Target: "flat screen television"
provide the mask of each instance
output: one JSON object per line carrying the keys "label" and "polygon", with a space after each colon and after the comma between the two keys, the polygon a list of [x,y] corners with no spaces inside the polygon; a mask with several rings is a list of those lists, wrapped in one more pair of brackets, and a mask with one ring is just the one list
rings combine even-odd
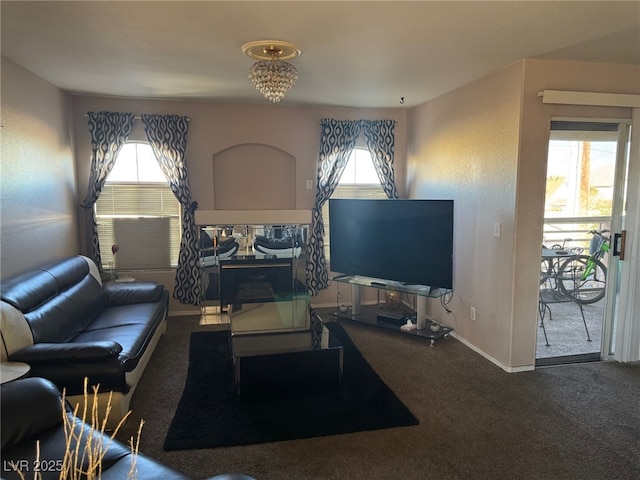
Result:
{"label": "flat screen television", "polygon": [[453,231],[454,209],[453,200],[399,199],[329,199],[330,265],[333,272],[349,276],[357,275],[399,282],[410,285],[426,285],[434,288],[453,289]]}

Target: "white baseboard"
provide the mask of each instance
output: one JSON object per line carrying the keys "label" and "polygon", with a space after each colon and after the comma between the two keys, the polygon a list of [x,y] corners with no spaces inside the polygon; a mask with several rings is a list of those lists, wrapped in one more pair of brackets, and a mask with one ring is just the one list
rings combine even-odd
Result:
{"label": "white baseboard", "polygon": [[455,330],[449,334],[455,338],[466,346],[482,356],[486,359],[493,363],[497,366],[509,373],[516,373],[535,370],[535,365],[514,367],[509,367],[504,364],[485,352],[481,350],[456,333]]}

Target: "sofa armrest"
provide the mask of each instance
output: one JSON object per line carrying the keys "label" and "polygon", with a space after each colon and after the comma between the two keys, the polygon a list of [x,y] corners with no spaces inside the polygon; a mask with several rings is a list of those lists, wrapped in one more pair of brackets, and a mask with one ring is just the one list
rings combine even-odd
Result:
{"label": "sofa armrest", "polygon": [[164,285],[154,282],[141,282],[123,283],[111,282],[104,285],[104,293],[109,307],[141,303],[147,303],[156,302],[161,300],[165,291]]}
{"label": "sofa armrest", "polygon": [[39,433],[62,423],[62,402],[59,390],[53,383],[46,379],[33,377],[17,380],[3,384],[0,390],[1,396],[1,421],[2,427],[1,432],[2,450],[17,444]]}
{"label": "sofa armrest", "polygon": [[122,346],[116,342],[112,341],[96,341],[92,342],[64,343],[39,343],[20,349],[9,356],[10,361],[24,362],[32,365],[39,363],[65,363],[69,362],[80,363],[89,363],[102,362],[112,358],[116,358],[122,350]]}

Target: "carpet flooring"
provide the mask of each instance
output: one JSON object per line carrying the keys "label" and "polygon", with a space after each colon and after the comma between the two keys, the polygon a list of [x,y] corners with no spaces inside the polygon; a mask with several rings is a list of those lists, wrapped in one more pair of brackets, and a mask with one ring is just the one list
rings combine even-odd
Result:
{"label": "carpet flooring", "polygon": [[191,332],[211,331],[219,327],[199,325],[199,316],[169,317],[167,332],[154,353],[131,400],[132,416],[118,436],[125,441],[135,433],[140,419],[145,419],[140,446],[141,452],[198,480],[228,472],[242,472],[260,480],[488,480],[626,480],[640,478],[640,364],[621,364],[614,362],[596,362],[548,367],[520,373],[507,373],[450,336],[432,347],[420,339],[352,322],[341,323],[355,345],[370,365],[420,422],[414,426],[231,447],[165,451],[163,445],[186,382]]}
{"label": "carpet flooring", "polygon": [[233,446],[297,439],[415,425],[419,422],[367,363],[339,323],[331,323],[326,326],[343,347],[343,372],[340,392],[259,402],[238,402],[232,373],[233,369],[227,331],[191,333],[188,375],[184,391],[166,438],[164,450],[178,450]]}

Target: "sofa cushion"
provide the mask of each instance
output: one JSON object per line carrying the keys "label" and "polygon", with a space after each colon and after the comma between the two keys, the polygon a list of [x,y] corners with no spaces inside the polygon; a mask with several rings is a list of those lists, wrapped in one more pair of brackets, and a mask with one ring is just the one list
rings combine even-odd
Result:
{"label": "sofa cushion", "polygon": [[165,290],[164,285],[153,282],[116,283],[108,283],[103,287],[107,305],[109,307],[114,306],[135,304],[140,303],[157,302],[162,300]]}
{"label": "sofa cushion", "polygon": [[125,371],[133,370],[144,353],[151,339],[164,318],[166,305],[164,300],[153,303],[143,303],[111,307],[106,309],[83,331],[73,338],[72,342],[91,342],[105,340],[111,340],[122,346],[122,351],[119,356]]}

